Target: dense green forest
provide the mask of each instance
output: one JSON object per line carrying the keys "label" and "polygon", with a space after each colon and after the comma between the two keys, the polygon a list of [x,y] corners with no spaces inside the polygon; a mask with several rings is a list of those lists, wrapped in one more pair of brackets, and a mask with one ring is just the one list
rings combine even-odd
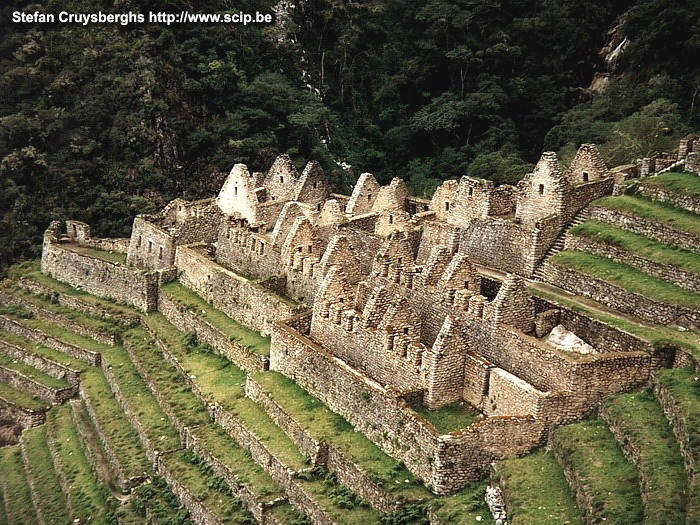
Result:
{"label": "dense green forest", "polygon": [[127,235],[134,214],[156,210],[174,196],[199,197],[214,195],[233,162],[244,162],[256,170],[266,169],[278,153],[288,152],[299,165],[312,158],[320,161],[340,191],[347,191],[359,172],[372,171],[384,182],[397,175],[407,179],[415,194],[428,195],[441,180],[468,174],[511,184],[526,172],[543,149],[558,151],[565,163],[580,142],[598,142],[611,165],[629,162],[649,152],[672,148],[678,137],[700,126],[700,66],[700,2],[661,0],[625,0],[574,2],[563,0],[393,0],[385,1],[315,0],[287,2],[286,13],[271,25],[36,25],[11,23],[11,13],[17,10],[53,12],[196,11],[206,12],[273,11],[277,2],[213,0],[53,0],[39,3],[7,0],[0,9],[0,270],[10,262],[39,255],[41,234],[50,220],[71,217],[91,223],[97,235]]}

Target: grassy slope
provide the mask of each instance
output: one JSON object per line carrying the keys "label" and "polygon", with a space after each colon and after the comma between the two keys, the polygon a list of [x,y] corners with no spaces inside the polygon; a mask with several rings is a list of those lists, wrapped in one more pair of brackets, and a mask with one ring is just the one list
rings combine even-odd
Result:
{"label": "grassy slope", "polygon": [[553,434],[562,451],[563,461],[576,472],[587,498],[591,503],[596,519],[617,524],[636,524],[642,521],[642,504],[636,469],[633,465],[626,460],[617,442],[602,420],[592,420],[580,423],[557,428]]}
{"label": "grassy slope", "polygon": [[700,216],[686,210],[668,204],[655,201],[640,197],[627,195],[610,197],[604,197],[595,201],[594,204],[607,208],[633,214],[640,217],[658,222],[663,225],[696,235],[700,235]]}
{"label": "grassy slope", "polygon": [[545,525],[566,523],[575,524],[583,523],[572,493],[561,468],[550,452],[540,451],[521,458],[503,461],[498,467],[498,475],[506,494],[508,506],[508,521],[513,525],[528,525],[532,524]]}
{"label": "grassy slope", "polygon": [[465,402],[457,402],[434,410],[430,410],[424,407],[419,407],[416,411],[423,417],[435,426],[438,431],[443,434],[456,431],[467,428],[474,423],[483,420],[482,415]]}
{"label": "grassy slope", "polygon": [[614,262],[606,258],[582,252],[563,251],[549,259],[552,263],[570,268],[590,276],[609,282],[629,291],[641,294],[651,299],[664,303],[678,305],[695,310],[700,309],[700,294],[686,290],[677,286],[639,271],[627,265]]}
{"label": "grassy slope", "polygon": [[686,172],[675,172],[667,172],[657,176],[647,177],[640,180],[640,184],[644,185],[661,187],[669,191],[693,197],[700,197],[700,178],[697,174]]}
{"label": "grassy slope", "polygon": [[0,472],[5,490],[3,495],[6,506],[7,515],[9,522],[18,525],[33,525],[38,522],[31,496],[30,488],[23,463],[19,446],[12,446],[0,449]]}
{"label": "grassy slope", "polygon": [[178,282],[172,282],[163,286],[163,292],[181,304],[194,311],[201,317],[206,320],[232,340],[241,344],[257,354],[269,356],[270,348],[270,338],[263,336],[257,332],[242,325],[208,303],[201,297]]}
{"label": "grassy slope", "polygon": [[24,407],[33,410],[39,410],[48,406],[47,403],[26,393],[10,387],[0,382],[0,397],[1,397],[21,407]]}
{"label": "grassy slope", "polygon": [[65,498],[62,492],[58,478],[48,446],[45,428],[41,426],[23,431],[23,445],[26,452],[31,473],[31,477],[38,499],[41,503],[41,512],[45,519],[47,525],[63,525],[70,523]]}
{"label": "grassy slope", "polygon": [[678,443],[657,399],[649,391],[640,393],[619,395],[605,401],[605,407],[632,446],[641,451],[642,462],[638,465],[640,473],[649,481],[646,494],[645,518],[654,523],[682,523],[685,515],[686,476]]}
{"label": "grassy slope", "polygon": [[647,237],[630,232],[605,223],[594,221],[587,221],[571,229],[568,234],[584,237],[620,248],[660,264],[675,266],[686,271],[700,274],[700,256],[693,252],[655,241]]}
{"label": "grassy slope", "polygon": [[[657,373],[658,382],[669,391],[686,424],[690,449],[696,465],[700,464],[700,379],[696,370],[685,368],[662,370]],[[700,523],[700,488],[696,482],[689,492],[689,508],[688,523]]]}
{"label": "grassy slope", "polygon": [[106,522],[107,499],[104,487],[97,482],[82,448],[71,417],[69,406],[55,407],[50,411],[46,426],[47,436],[57,451],[57,470],[63,473],[69,488],[67,496],[68,502],[71,509],[71,517],[85,522],[102,523]]}

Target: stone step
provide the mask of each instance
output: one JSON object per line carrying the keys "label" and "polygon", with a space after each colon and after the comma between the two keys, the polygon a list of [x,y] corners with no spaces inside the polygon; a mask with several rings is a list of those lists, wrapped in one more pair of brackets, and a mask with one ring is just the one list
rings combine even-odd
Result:
{"label": "stone step", "polygon": [[14,359],[5,353],[0,353],[0,382],[18,390],[25,392],[53,405],[60,405],[76,394],[77,390],[77,384],[71,385],[66,379],[54,377],[34,367]]}
{"label": "stone step", "polygon": [[687,484],[682,457],[678,443],[658,401],[652,393],[646,391],[630,394],[623,394],[607,399],[600,410],[601,417],[606,421],[627,459],[637,467],[645,519],[648,523],[683,523],[685,519]]}
{"label": "stone step", "polygon": [[32,498],[30,486],[25,471],[20,447],[16,445],[0,448],[0,488],[3,498],[7,520],[12,524],[33,524],[39,522]]}
{"label": "stone step", "polygon": [[22,433],[21,444],[22,456],[34,504],[38,518],[37,522],[41,525],[65,524],[70,522],[67,505],[54,465],[48,446],[45,428],[43,426],[26,430]]}
{"label": "stone step", "polygon": [[637,524],[643,522],[643,507],[636,468],[625,457],[613,435],[602,420],[596,419],[557,428],[550,435],[550,448],[573,490],[580,510],[586,523],[591,523],[603,521],[619,524]]}
{"label": "stone step", "polygon": [[700,394],[697,389],[697,383],[698,371],[688,368],[671,369],[661,370],[655,373],[652,380],[654,392],[670,425],[681,452],[687,477],[688,495],[687,523],[700,523],[700,483],[696,471],[696,467],[700,461],[700,428],[693,422],[700,421]]}
{"label": "stone step", "polygon": [[523,457],[500,462],[493,464],[492,477],[493,483],[500,488],[500,492],[506,507],[507,522],[524,524],[547,523],[568,523],[572,525],[581,525],[585,522],[581,518],[574,496],[562,469],[551,452],[542,450]]}
{"label": "stone step", "polygon": [[47,419],[46,430],[47,442],[62,490],[66,498],[69,514],[72,520],[80,520],[79,523],[106,523],[109,496],[100,479],[96,477],[86,456],[71,415],[71,409],[67,406],[52,409]]}

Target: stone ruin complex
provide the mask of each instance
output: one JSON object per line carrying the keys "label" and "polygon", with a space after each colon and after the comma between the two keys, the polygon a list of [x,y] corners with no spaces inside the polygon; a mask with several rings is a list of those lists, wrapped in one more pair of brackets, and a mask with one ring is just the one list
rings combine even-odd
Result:
{"label": "stone ruin complex", "polygon": [[[235,164],[216,198],[190,202],[176,198],[158,214],[137,216],[130,239],[94,239],[87,224],[74,221],[52,223],[45,235],[41,266],[44,273],[80,289],[149,311],[160,310],[170,319],[179,316],[159,292],[161,285],[176,279],[230,317],[272,338],[269,359],[236,347],[226,355],[246,370],[275,370],[288,377],[342,416],[391,456],[400,460],[436,494],[449,494],[486,475],[493,460],[521,455],[546,443],[551,427],[580,420],[593,412],[605,396],[645,386],[653,370],[690,359],[681,350],[655,349],[650,343],[537,293],[565,279],[546,260],[561,248],[568,229],[590,215],[592,201],[619,192],[623,182],[683,163],[688,171],[700,171],[697,155],[700,139],[692,136],[683,140],[677,156],[662,155],[610,171],[593,144],[582,144],[568,169],[563,169],[554,153],[544,153],[534,169],[514,187],[467,177],[442,183],[430,201],[411,196],[402,178],[381,186],[371,173],[361,174],[350,196],[334,193],[320,166],[312,161],[299,173],[288,156],[280,155],[267,173],[251,173],[244,164]],[[443,435],[420,412],[455,404],[478,411],[480,418],[469,426]],[[647,315],[665,322],[700,323],[700,311],[651,309]],[[98,260],[80,252],[86,247],[128,254],[124,265]]]}

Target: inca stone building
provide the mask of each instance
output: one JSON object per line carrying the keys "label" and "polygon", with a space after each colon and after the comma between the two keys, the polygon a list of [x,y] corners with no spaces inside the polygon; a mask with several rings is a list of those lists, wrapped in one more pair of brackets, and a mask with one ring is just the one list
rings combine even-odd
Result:
{"label": "inca stone building", "polygon": [[[570,226],[607,212],[590,203],[620,190],[624,180],[654,173],[680,161],[695,172],[700,141],[691,136],[683,141],[677,156],[662,155],[610,171],[594,145],[583,144],[567,170],[561,167],[554,153],[544,153],[534,169],[516,186],[501,186],[468,177],[443,183],[430,201],[411,196],[400,178],[382,187],[370,173],[361,174],[351,196],[334,194],[319,165],[310,161],[300,174],[287,155],[279,156],[267,173],[251,173],[242,163],[234,166],[216,198],[191,202],[175,199],[159,214],[137,216],[130,239],[93,239],[88,226],[80,222],[53,223],[45,234],[42,271],[77,288],[135,306],[142,311],[161,310],[179,329],[195,331],[246,371],[274,369],[287,376],[345,418],[391,456],[399,459],[437,494],[451,494],[472,480],[483,478],[494,460],[521,455],[545,443],[552,426],[579,420],[593,411],[604,396],[645,386],[653,369],[690,360],[681,348],[655,348],[648,342],[547,297],[547,282],[590,297],[651,322],[688,326],[700,323],[699,311],[674,305],[650,304],[550,264],[547,259],[562,248]],[[193,324],[158,292],[161,284],[176,279],[232,318],[272,338],[269,358],[207,333],[207,326]],[[418,412],[456,405],[481,414],[469,426],[444,434]],[[81,246],[127,253],[127,265],[105,262],[80,253]],[[311,459],[323,463],[322,453]]]}

